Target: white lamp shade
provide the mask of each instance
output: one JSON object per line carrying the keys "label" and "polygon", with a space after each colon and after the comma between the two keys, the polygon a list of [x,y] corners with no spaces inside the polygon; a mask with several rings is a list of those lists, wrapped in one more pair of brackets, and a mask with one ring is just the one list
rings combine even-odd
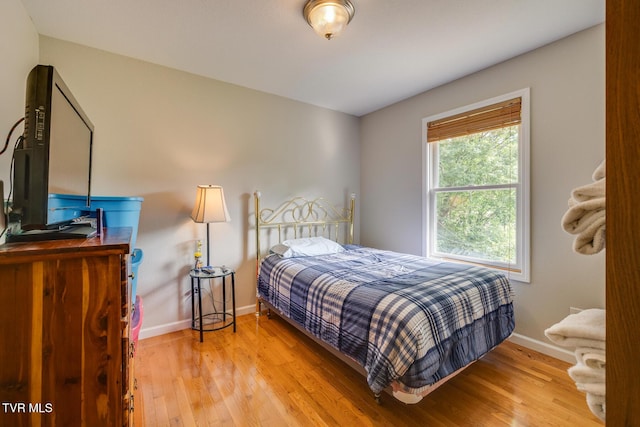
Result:
{"label": "white lamp shade", "polygon": [[228,212],[224,196],[224,192],[222,186],[208,185],[198,185],[197,189],[195,205],[192,212],[191,217],[196,223],[229,222],[231,217]]}

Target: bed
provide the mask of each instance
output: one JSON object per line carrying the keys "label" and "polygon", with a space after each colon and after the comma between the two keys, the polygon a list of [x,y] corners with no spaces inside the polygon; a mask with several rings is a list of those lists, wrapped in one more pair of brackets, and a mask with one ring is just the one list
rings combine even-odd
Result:
{"label": "bed", "polygon": [[349,198],[348,208],[341,210],[330,205],[322,198],[311,200],[298,197],[284,202],[274,209],[260,207],[261,193],[255,192],[257,294],[257,312],[261,313],[263,307],[276,313],[364,374],[377,401],[385,389],[405,403],[417,403],[424,396],[509,337],[514,328],[512,292],[508,278],[501,272],[468,264],[445,262],[412,255],[353,245],[353,226],[355,195]]}

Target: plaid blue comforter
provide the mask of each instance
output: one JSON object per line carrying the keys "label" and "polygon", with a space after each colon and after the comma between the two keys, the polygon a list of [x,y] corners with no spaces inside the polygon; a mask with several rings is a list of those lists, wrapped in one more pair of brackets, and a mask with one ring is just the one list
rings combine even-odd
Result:
{"label": "plaid blue comforter", "polygon": [[420,393],[432,384],[477,359],[508,337],[514,329],[512,293],[508,279],[499,272],[475,266],[434,261],[422,257],[356,246],[348,246],[346,252],[321,256],[284,259],[272,254],[262,262],[258,282],[259,295],[283,314],[299,324],[312,334],[362,365],[367,372],[367,381],[374,393],[378,393],[396,380],[404,391]]}

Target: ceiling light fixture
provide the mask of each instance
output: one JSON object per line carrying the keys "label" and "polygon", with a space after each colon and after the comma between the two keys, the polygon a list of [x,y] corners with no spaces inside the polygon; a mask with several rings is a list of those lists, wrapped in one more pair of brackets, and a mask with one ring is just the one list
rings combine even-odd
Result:
{"label": "ceiling light fixture", "polygon": [[353,4],[348,0],[309,0],[305,5],[303,11],[303,15],[308,23],[316,33],[329,40],[338,35],[348,24],[353,18],[355,11]]}

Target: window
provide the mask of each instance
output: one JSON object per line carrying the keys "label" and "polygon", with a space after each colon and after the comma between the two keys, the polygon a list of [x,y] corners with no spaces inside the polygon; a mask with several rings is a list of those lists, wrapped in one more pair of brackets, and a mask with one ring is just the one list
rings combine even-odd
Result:
{"label": "window", "polygon": [[424,119],[423,126],[425,145],[425,216],[424,244],[426,256],[474,263],[508,271],[511,279],[529,282],[529,89],[516,92]]}

